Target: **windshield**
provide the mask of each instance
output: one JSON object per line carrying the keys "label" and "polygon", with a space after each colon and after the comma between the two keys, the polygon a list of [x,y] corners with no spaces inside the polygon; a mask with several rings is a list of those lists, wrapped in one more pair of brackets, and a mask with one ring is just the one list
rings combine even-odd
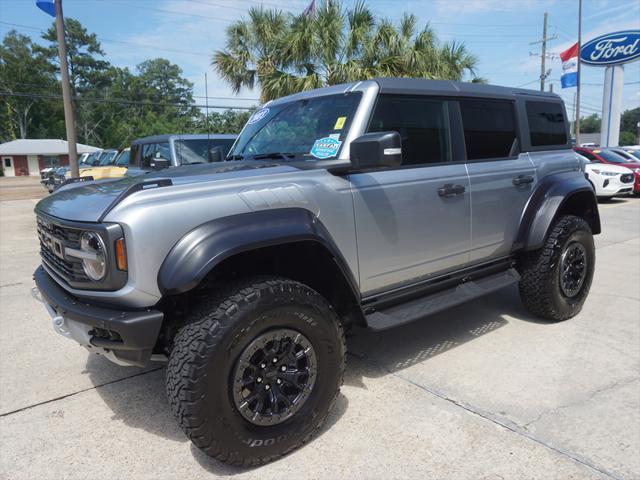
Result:
{"label": "windshield", "polygon": [[102,152],[103,151],[96,151],[92,153],[85,159],[85,163],[88,165],[93,166],[94,164],[99,158]]}
{"label": "windshield", "polygon": [[220,153],[219,159],[221,160],[225,158],[235,139],[208,139],[182,139],[173,141],[177,158],[179,164],[183,165],[209,162],[213,160],[213,154],[217,149]]}
{"label": "windshield", "polygon": [[636,158],[636,161],[640,160],[640,150],[627,150],[627,154],[628,153]]}
{"label": "windshield", "polygon": [[605,160],[612,163],[631,163],[632,161],[627,159],[622,156],[611,151],[603,150],[594,150],[594,154],[595,153]]}
{"label": "windshield", "polygon": [[115,162],[115,165],[118,166],[125,167],[129,165],[130,150],[123,150],[118,156]]}
{"label": "windshield", "polygon": [[361,97],[360,91],[351,93],[332,95],[299,100],[263,108],[255,112],[247,123],[230,154],[229,159],[256,158],[261,156],[289,160],[310,160],[329,159],[337,157]]}
{"label": "windshield", "polygon": [[111,164],[114,160],[117,154],[117,151],[113,150],[109,151],[104,152],[100,159],[99,165],[102,166],[107,166]]}

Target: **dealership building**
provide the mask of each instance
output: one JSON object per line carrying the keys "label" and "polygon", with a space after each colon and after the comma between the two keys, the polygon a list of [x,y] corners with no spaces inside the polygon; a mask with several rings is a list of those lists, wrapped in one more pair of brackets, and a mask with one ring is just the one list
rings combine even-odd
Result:
{"label": "dealership building", "polygon": [[[68,144],[66,140],[52,139],[20,139],[0,144],[0,157],[2,164],[2,169],[5,176],[38,176],[41,169],[56,166],[68,165]],[[99,148],[78,143],[77,148],[78,155],[85,153],[91,153]]]}

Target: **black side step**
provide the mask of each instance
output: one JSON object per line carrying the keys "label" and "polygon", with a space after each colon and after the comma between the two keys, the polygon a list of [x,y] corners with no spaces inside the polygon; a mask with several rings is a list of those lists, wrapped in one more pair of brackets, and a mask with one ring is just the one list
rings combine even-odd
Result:
{"label": "black side step", "polygon": [[503,288],[519,281],[520,277],[516,269],[510,269],[471,281],[461,283],[454,287],[401,304],[368,314],[365,318],[369,327],[374,330],[384,330],[416,320]]}

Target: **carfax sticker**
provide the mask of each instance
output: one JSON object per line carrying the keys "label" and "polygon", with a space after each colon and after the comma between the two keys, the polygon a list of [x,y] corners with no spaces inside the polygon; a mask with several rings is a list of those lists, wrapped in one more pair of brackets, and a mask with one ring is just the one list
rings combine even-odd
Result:
{"label": "carfax sticker", "polygon": [[324,159],[334,157],[337,153],[340,147],[342,142],[334,138],[328,137],[324,137],[315,141],[310,151],[311,155],[319,159]]}
{"label": "carfax sticker", "polygon": [[269,108],[264,108],[255,112],[248,121],[249,125],[253,124],[261,120],[268,115],[269,111]]}

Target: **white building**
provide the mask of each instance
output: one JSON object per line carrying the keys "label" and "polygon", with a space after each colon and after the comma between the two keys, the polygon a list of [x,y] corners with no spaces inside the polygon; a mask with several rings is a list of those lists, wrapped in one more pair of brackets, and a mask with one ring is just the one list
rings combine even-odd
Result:
{"label": "white building", "polygon": [[[2,168],[5,176],[25,176],[27,175],[38,176],[41,169],[53,166],[68,165],[68,146],[67,141],[55,139],[20,139],[0,144],[0,157],[2,164]],[[98,148],[78,143],[77,148],[78,154],[89,153],[99,149]]]}

